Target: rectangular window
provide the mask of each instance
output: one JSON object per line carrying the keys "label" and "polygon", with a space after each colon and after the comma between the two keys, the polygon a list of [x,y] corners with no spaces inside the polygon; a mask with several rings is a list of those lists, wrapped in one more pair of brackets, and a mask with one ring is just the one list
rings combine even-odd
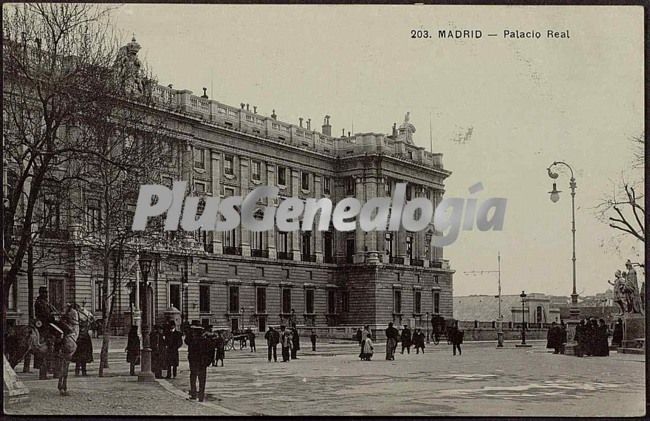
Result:
{"label": "rectangular window", "polygon": [[169,304],[177,309],[182,310],[181,295],[181,285],[177,283],[175,284],[169,284]]}
{"label": "rectangular window", "polygon": [[233,156],[229,155],[225,155],[224,158],[224,174],[227,175],[234,175],[234,160]]}
{"label": "rectangular window", "polygon": [[324,261],[327,263],[332,263],[333,261],[333,250],[332,237],[331,233],[325,233],[323,237],[324,241]]}
{"label": "rectangular window", "polygon": [[256,181],[260,181],[261,179],[261,162],[257,161],[252,161],[251,170],[251,178]]}
{"label": "rectangular window", "polygon": [[287,178],[287,168],[285,167],[278,166],[278,174],[277,184],[281,186],[286,186]]}
{"label": "rectangular window", "polygon": [[277,235],[278,241],[277,248],[279,252],[285,253],[288,252],[289,247],[288,242],[289,237],[287,232],[278,232],[278,237]]}
{"label": "rectangular window", "polygon": [[414,313],[416,314],[420,314],[421,312],[421,291],[419,290],[415,290],[414,293]]}
{"label": "rectangular window", "polygon": [[409,259],[412,259],[413,257],[413,238],[411,235],[407,235],[406,240],[406,254]]}
{"label": "rectangular window", "polygon": [[411,184],[407,185],[406,190],[405,197],[407,201],[411,200],[412,196],[412,189],[413,191]]}
{"label": "rectangular window", "polygon": [[440,293],[438,292],[434,292],[433,295],[433,313],[435,314],[439,314],[440,312]]}
{"label": "rectangular window", "polygon": [[208,274],[209,269],[208,268],[208,263],[200,263],[199,266],[199,273],[200,275],[204,275]]}
{"label": "rectangular window", "polygon": [[194,148],[193,152],[194,160],[194,167],[196,168],[205,169],[205,150],[200,148]]}
{"label": "rectangular window", "polygon": [[384,187],[385,185],[385,190],[386,196],[392,196],[392,181],[388,179],[385,182]]}
{"label": "rectangular window", "polygon": [[336,291],[333,289],[329,289],[328,292],[328,298],[327,302],[328,310],[328,314],[335,314],[336,312]]}
{"label": "rectangular window", "polygon": [[93,307],[94,312],[103,312],[104,306],[103,307],[102,288],[103,282],[100,280],[94,280],[94,309]]}
{"label": "rectangular window", "polygon": [[13,311],[17,310],[17,291],[16,284],[12,283],[9,290],[8,297],[8,310],[12,310]]}
{"label": "rectangular window", "polygon": [[307,191],[311,190],[310,189],[310,174],[306,172],[302,172],[301,175],[301,189]]}
{"label": "rectangular window", "polygon": [[291,313],[291,289],[289,288],[284,288],[282,291],[282,313],[287,314]]}
{"label": "rectangular window", "polygon": [[210,313],[210,285],[199,285],[199,311],[202,313]]}
{"label": "rectangular window", "polygon": [[353,263],[353,257],[355,253],[355,240],[353,239],[348,239],[346,242],[346,257],[347,263]]}
{"label": "rectangular window", "polygon": [[224,246],[227,247],[237,247],[236,242],[236,230],[234,229],[230,231],[224,231],[223,236],[224,234]]}
{"label": "rectangular window", "polygon": [[309,260],[309,256],[311,256],[311,234],[308,232],[304,233],[303,233],[301,237],[302,241],[302,250],[303,258],[304,262]]}
{"label": "rectangular window", "polygon": [[402,313],[401,300],[402,297],[401,290],[397,289],[394,292],[393,308],[393,312],[397,314],[401,314]]}
{"label": "rectangular window", "polygon": [[252,244],[252,249],[257,250],[264,250],[263,237],[264,239],[264,232],[260,231],[258,232],[252,232],[253,239]]}
{"label": "rectangular window", "polygon": [[64,292],[64,279],[50,279],[48,283],[49,284],[48,289],[49,299],[49,303],[57,309],[57,310],[62,311],[64,310],[65,299]]}
{"label": "rectangular window", "polygon": [[237,286],[230,286],[229,289],[229,312],[232,313],[239,313],[239,287]]}
{"label": "rectangular window", "polygon": [[328,195],[332,194],[331,193],[331,178],[329,177],[323,177],[323,194]]}
{"label": "rectangular window", "polygon": [[345,182],[346,186],[346,195],[354,195],[356,190],[356,185],[354,177],[348,177]]}
{"label": "rectangular window", "polygon": [[345,312],[349,312],[349,291],[343,291],[342,294],[342,311]]}
{"label": "rectangular window", "polygon": [[305,313],[309,314],[313,314],[314,312],[314,289],[306,289],[305,292]]}
{"label": "rectangular window", "polygon": [[266,288],[264,287],[257,287],[256,290],[256,312],[259,313],[266,313]]}
{"label": "rectangular window", "polygon": [[47,195],[44,201],[44,225],[47,231],[59,232],[60,227],[60,206],[59,202],[56,197],[52,195]]}
{"label": "rectangular window", "polygon": [[90,233],[97,232],[101,229],[101,210],[100,205],[98,200],[89,200],[88,205],[88,210],[87,215],[88,219],[87,224],[88,230]]}
{"label": "rectangular window", "polygon": [[384,248],[387,256],[392,257],[394,257],[393,248],[393,234],[391,233],[386,233],[385,236],[385,243]]}
{"label": "rectangular window", "polygon": [[194,184],[194,187],[195,193],[200,194],[204,194],[206,191],[206,187],[205,183],[196,181]]}

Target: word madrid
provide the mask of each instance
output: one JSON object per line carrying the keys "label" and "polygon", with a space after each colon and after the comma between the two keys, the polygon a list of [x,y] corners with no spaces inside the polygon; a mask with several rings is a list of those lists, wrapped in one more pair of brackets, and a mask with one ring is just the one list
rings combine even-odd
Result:
{"label": "word madrid", "polygon": [[[318,231],[328,231],[331,223],[337,231],[354,231],[357,227],[357,220],[362,231],[398,231],[401,227],[413,233],[426,229],[432,221],[438,232],[449,231],[444,235],[432,236],[434,246],[444,246],[455,242],[462,222],[463,230],[472,230],[475,219],[478,230],[502,230],[506,198],[490,198],[478,207],[477,199],[468,199],[466,209],[464,199],[446,197],[435,210],[430,200],[421,197],[406,201],[406,183],[398,183],[392,197],[375,197],[362,204],[357,198],[349,197],[340,200],[334,208],[329,198],[309,198],[305,200],[295,197],[287,197],[276,206],[259,207],[264,198],[268,198],[270,204],[278,199],[279,188],[269,186],[260,186],[244,197],[232,196],[224,198],[212,197],[185,196],[187,182],[175,181],[171,190],[163,185],[141,185],[132,227],[133,231],[144,231],[149,218],[166,214],[164,226],[165,231],[176,231],[180,225],[184,231],[231,231],[241,224],[244,228],[255,232],[272,230],[276,226],[281,231],[311,231],[316,217],[320,213],[317,226]],[[479,182],[470,188],[470,193],[475,193],[483,189]],[[203,212],[198,212],[202,200]],[[465,218],[461,217],[465,207]]]}

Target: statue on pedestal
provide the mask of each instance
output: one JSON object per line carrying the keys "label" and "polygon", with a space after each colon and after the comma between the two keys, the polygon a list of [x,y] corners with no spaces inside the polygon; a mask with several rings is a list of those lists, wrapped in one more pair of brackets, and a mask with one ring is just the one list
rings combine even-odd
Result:
{"label": "statue on pedestal", "polygon": [[625,279],[623,278],[621,270],[617,270],[615,273],[615,282],[607,281],[613,288],[614,299],[613,300],[619,307],[620,312],[619,312],[618,316],[622,316],[626,311],[625,281]]}
{"label": "statue on pedestal", "polygon": [[625,296],[627,303],[627,312],[632,313],[638,313],[643,314],[643,310],[641,302],[641,297],[640,292],[638,287],[637,278],[636,272],[630,260],[627,260],[626,264],[627,272],[625,276]]}

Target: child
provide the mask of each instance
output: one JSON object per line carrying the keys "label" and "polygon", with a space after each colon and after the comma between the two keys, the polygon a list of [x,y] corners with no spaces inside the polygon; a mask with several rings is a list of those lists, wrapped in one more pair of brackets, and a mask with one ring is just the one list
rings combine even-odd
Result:
{"label": "child", "polygon": [[225,342],[221,334],[221,331],[217,331],[217,337],[215,340],[215,355],[214,366],[218,366],[218,362],[221,361],[222,365],[222,367],[224,366],[225,348]]}

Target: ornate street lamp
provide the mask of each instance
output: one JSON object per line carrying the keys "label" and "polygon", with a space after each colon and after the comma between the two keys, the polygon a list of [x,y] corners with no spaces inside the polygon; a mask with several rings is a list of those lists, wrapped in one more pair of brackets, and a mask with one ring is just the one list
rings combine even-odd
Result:
{"label": "ornate street lamp", "polygon": [[526,345],[526,339],[525,318],[525,299],[527,295],[523,290],[520,296],[522,300],[522,331],[521,336],[522,340],[521,345],[524,346]]}
{"label": "ornate street lamp", "polygon": [[[577,303],[578,295],[576,291],[576,265],[575,242],[575,197],[576,183],[573,170],[566,162],[556,161],[551,164],[547,169],[549,177],[554,180],[558,178],[559,174],[551,169],[557,165],[562,165],[569,169],[571,176],[569,185],[571,190],[572,210],[572,253],[573,275],[573,287],[571,297],[573,307],[575,308]],[[553,184],[553,189],[550,193],[550,200],[555,203],[559,201],[560,197],[559,192],[557,189],[555,181]],[[574,308],[572,312],[577,318],[578,313]]]}
{"label": "ornate street lamp", "polygon": [[138,375],[138,382],[151,382],[155,379],[151,369],[151,359],[150,336],[150,332],[151,328],[150,323],[152,319],[151,315],[152,311],[149,304],[150,296],[150,289],[147,280],[152,264],[152,259],[141,257],[139,261],[140,269],[142,274],[143,282],[142,289],[141,287],[142,312],[144,316],[141,323],[142,325],[142,340],[141,363],[141,370]]}

